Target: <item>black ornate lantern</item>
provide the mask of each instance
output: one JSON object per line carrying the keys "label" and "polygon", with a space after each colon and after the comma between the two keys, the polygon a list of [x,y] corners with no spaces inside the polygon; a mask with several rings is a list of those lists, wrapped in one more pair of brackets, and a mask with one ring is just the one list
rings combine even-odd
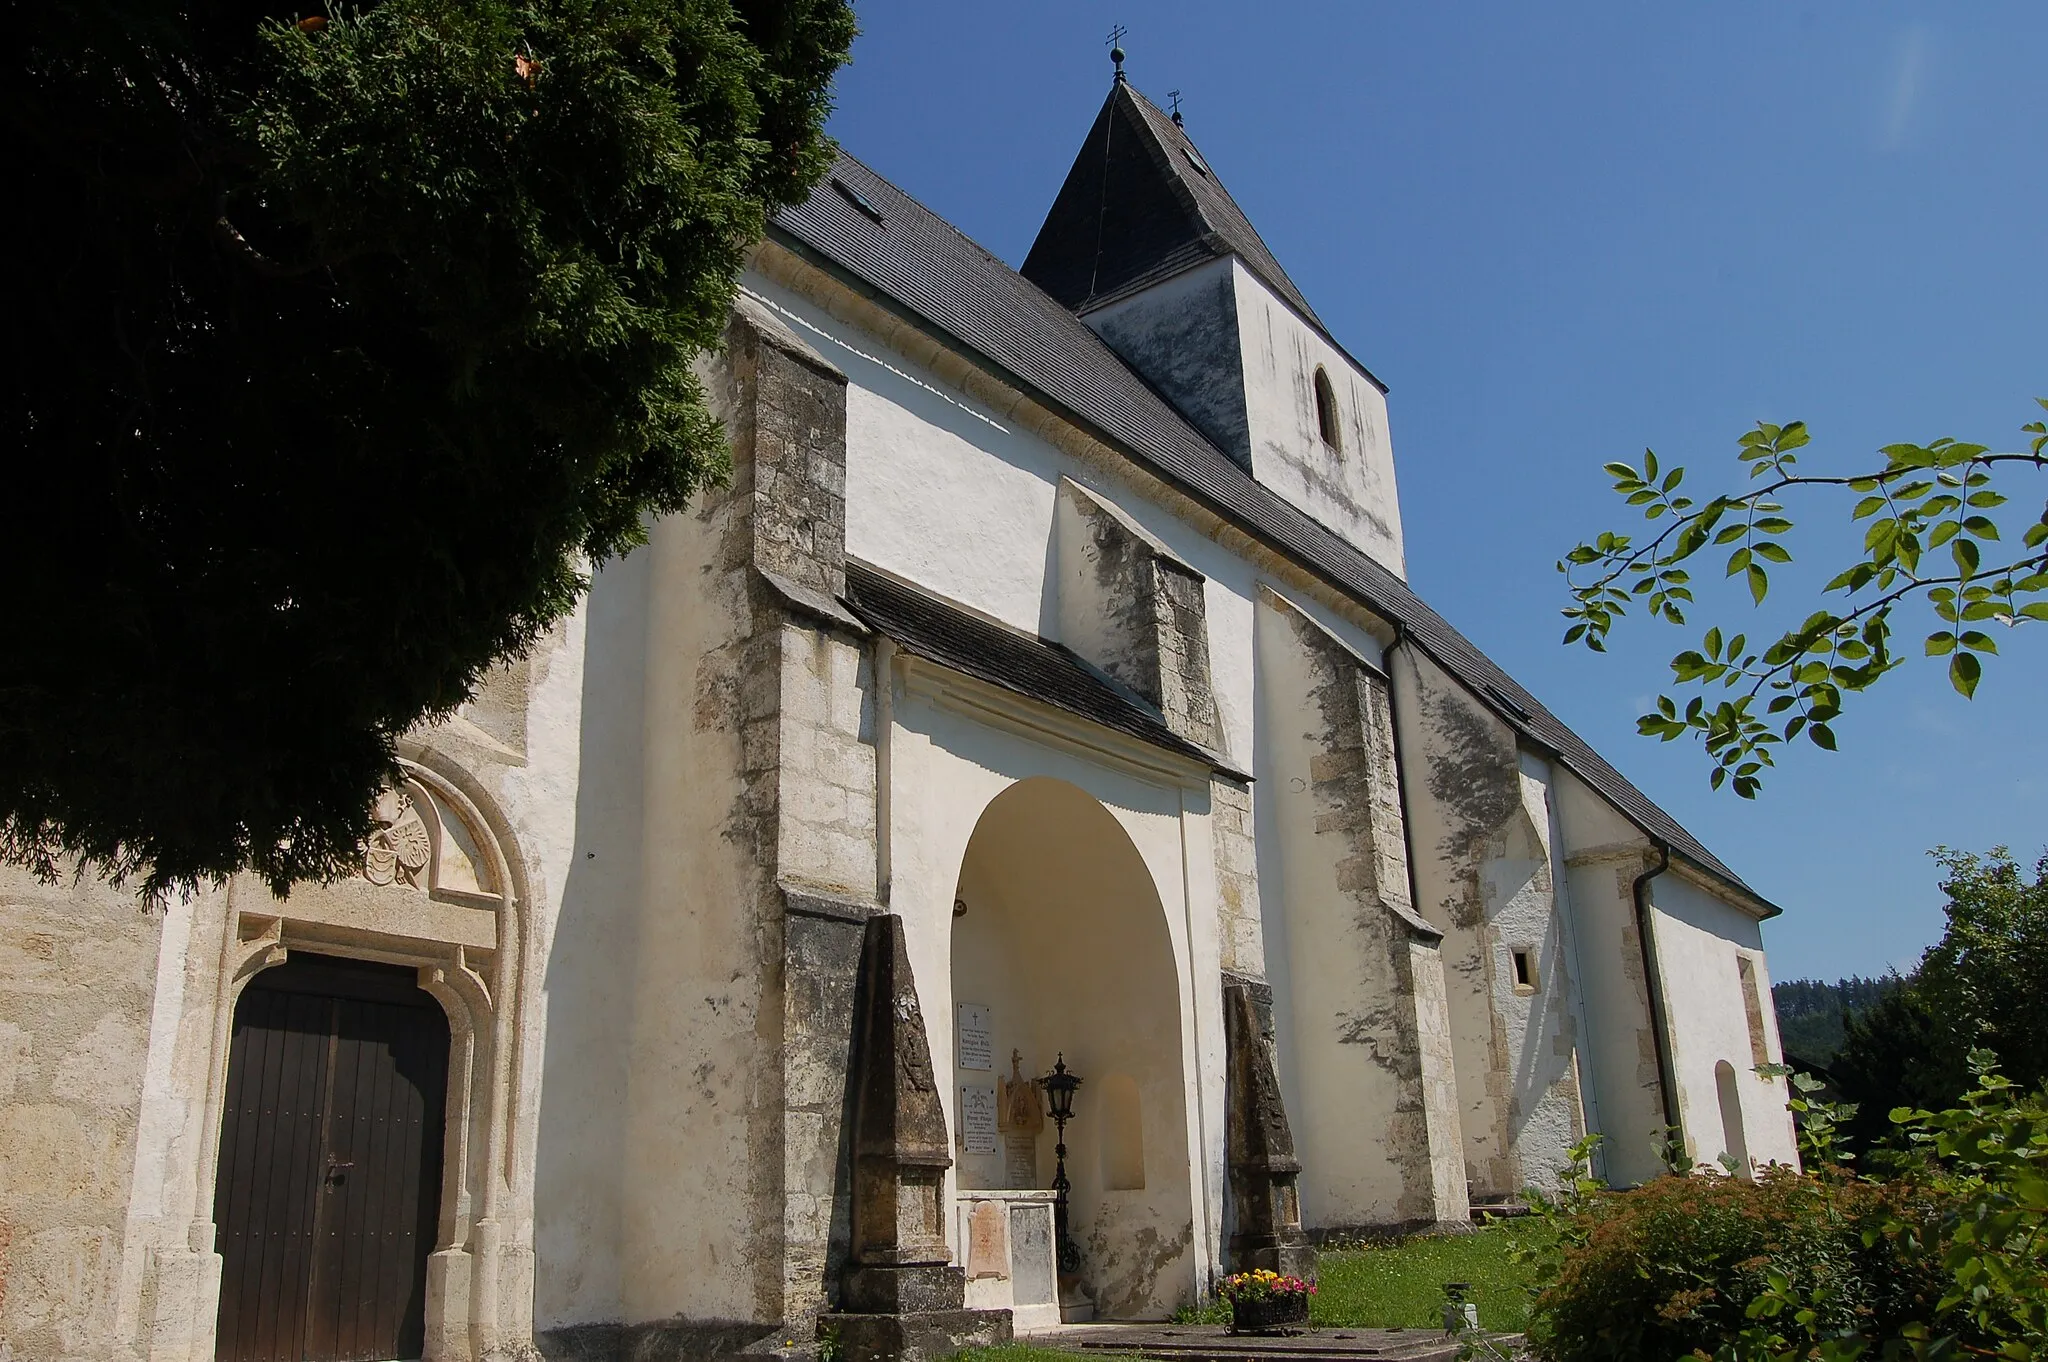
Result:
{"label": "black ornate lantern", "polygon": [[1056,1247],[1059,1272],[1069,1274],[1079,1271],[1079,1250],[1070,1237],[1068,1213],[1070,1184],[1065,1167],[1067,1148],[1064,1141],[1064,1127],[1073,1114],[1074,1095],[1084,1080],[1065,1069],[1063,1052],[1058,1055],[1053,1071],[1037,1081],[1047,1097],[1051,1115],[1056,1125],[1056,1169],[1054,1178]]}

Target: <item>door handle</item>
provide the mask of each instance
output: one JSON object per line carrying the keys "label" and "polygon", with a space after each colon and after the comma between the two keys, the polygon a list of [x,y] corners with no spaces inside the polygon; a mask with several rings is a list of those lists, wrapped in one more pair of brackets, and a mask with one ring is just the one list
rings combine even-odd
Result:
{"label": "door handle", "polygon": [[343,1161],[329,1158],[324,1179],[329,1185],[345,1181],[346,1170],[354,1166],[353,1161]]}

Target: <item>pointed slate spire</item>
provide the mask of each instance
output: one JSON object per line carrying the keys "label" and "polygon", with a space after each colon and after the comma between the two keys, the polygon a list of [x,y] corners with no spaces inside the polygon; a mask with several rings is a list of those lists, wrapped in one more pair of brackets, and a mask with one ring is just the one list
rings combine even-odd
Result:
{"label": "pointed slate spire", "polygon": [[1142,289],[1207,260],[1233,255],[1320,330],[1322,324],[1208,164],[1176,122],[1126,81],[1115,82],[1019,272],[1070,309],[1079,313]]}

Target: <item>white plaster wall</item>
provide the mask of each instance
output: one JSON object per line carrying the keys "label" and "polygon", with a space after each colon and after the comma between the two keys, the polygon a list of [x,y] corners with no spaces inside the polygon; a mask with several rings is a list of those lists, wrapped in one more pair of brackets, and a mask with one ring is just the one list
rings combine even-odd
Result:
{"label": "white plaster wall", "polygon": [[1654,863],[1646,837],[1568,770],[1554,766],[1551,789],[1582,977],[1581,995],[1589,1038],[1581,1064],[1599,1104],[1598,1128],[1604,1136],[1595,1167],[1615,1185],[1633,1185],[1657,1176],[1664,1169],[1658,1154],[1658,1132],[1664,1121],[1632,891],[1633,878]]}
{"label": "white plaster wall", "polygon": [[[1243,266],[1235,262],[1236,313],[1243,351],[1243,370],[1254,476],[1400,576],[1405,574],[1403,535],[1385,395],[1358,367]],[[1326,371],[1338,401],[1342,449],[1333,451],[1320,439],[1312,377],[1319,365]]]}
{"label": "white plaster wall", "polygon": [[[1296,639],[1289,614],[1270,606],[1258,615],[1262,715],[1259,782],[1265,788],[1261,899],[1283,1092],[1302,1169],[1298,1182],[1302,1223],[1311,1228],[1352,1228],[1437,1220],[1427,1168],[1428,1140],[1415,1076],[1393,1037],[1404,1021],[1412,1022],[1412,1001],[1400,997],[1395,952],[1407,956],[1406,928],[1386,905],[1352,878],[1372,857],[1369,827],[1322,826],[1332,796],[1318,794],[1318,781],[1343,774],[1331,745],[1362,734],[1332,734],[1316,699],[1319,688],[1333,682]],[[1388,889],[1406,905],[1406,883]],[[1441,966],[1432,958],[1429,971],[1440,987]],[[1443,1214],[1463,1212],[1462,1200]],[[1360,759],[1380,755],[1367,746]]]}
{"label": "white plaster wall", "polygon": [[[896,703],[890,750],[892,872],[888,902],[906,921],[906,943],[925,1008],[933,1054],[943,1074],[955,1053],[951,910],[970,839],[989,804],[1017,781],[1043,776],[1065,781],[1099,801],[1131,840],[1158,893],[1172,956],[1178,1007],[1180,1089],[1176,1119],[1162,1121],[1160,1143],[1148,1121],[1145,1156],[1149,1180],[1152,1168],[1187,1178],[1188,1204],[1177,1223],[1138,1213],[1130,1217],[1117,1250],[1120,1272],[1128,1272],[1148,1250],[1149,1306],[1166,1312],[1207,1286],[1207,1271],[1219,1258],[1222,1175],[1221,1122],[1224,1066],[1212,854],[1206,834],[1207,794],[1160,773],[1137,772],[1048,732],[1019,731],[913,686]],[[1087,1060],[1091,1038],[1078,1026],[1067,1056],[1078,1071]],[[1071,1143],[1078,1149],[1086,1142],[1084,1087]],[[950,1083],[942,1095],[950,1127],[957,1131],[956,1095]],[[1140,1283],[1119,1283],[1115,1294],[1131,1300]],[[1077,1234],[1091,1211],[1076,1203]],[[1035,1048],[1059,1044],[1050,1029]],[[1057,861],[1062,849],[1048,845],[1043,854]],[[1087,951],[1086,941],[1072,941],[1064,949]],[[1049,1068],[1050,1054],[1033,1061]]]}
{"label": "white plaster wall", "polygon": [[[1668,872],[1652,880],[1653,936],[1673,1041],[1672,1056],[1688,1150],[1698,1162],[1713,1163],[1724,1151],[1723,1125],[1715,1074],[1715,1063],[1726,1060],[1735,1070],[1748,1153],[1754,1162],[1797,1164],[1796,1136],[1787,1107],[1787,1081],[1755,1074],[1737,952],[1751,952],[1761,970],[1761,927],[1754,916],[1731,905],[1679,872]],[[1781,1061],[1782,1055],[1766,1003],[1766,1027],[1772,1061]],[[1767,979],[1759,975],[1759,986],[1768,1001]]]}
{"label": "white plaster wall", "polygon": [[622,1217],[627,1191],[623,1171],[629,1065],[626,1047],[634,1001],[629,962],[634,959],[643,881],[643,801],[649,593],[655,553],[650,545],[596,572],[591,593],[577,615],[571,647],[550,659],[530,705],[530,764],[512,782],[529,828],[543,848],[535,879],[531,1013],[536,1039],[527,1052],[535,1135],[530,1151],[536,1263],[535,1318],[538,1329],[621,1319]]}
{"label": "white plaster wall", "polygon": [[[1212,682],[1227,753],[1241,765],[1250,764],[1255,723],[1253,606],[1260,575],[1253,565],[1181,518],[978,401],[878,339],[843,322],[803,296],[752,273],[743,283],[848,375],[847,553],[1006,624],[1053,639],[1059,637],[1055,517],[1059,480],[1064,476],[1101,493],[1179,559],[1205,576]],[[1364,657],[1377,661],[1382,645],[1366,630],[1305,599],[1300,607]]]}
{"label": "white plaster wall", "polygon": [[[1576,1045],[1578,979],[1554,888],[1548,764],[1523,751],[1518,762],[1522,813],[1496,840],[1482,873],[1489,902],[1491,985],[1495,1013],[1503,1019],[1507,1054],[1510,1148],[1521,1183],[1549,1188],[1568,1163],[1565,1152],[1587,1129],[1579,1091]],[[1538,984],[1532,992],[1516,988],[1512,955],[1517,949],[1532,952]]]}
{"label": "white plaster wall", "polygon": [[[1490,918],[1521,884],[1502,866],[1487,874],[1487,862],[1507,856],[1506,833],[1528,822],[1513,731],[1419,650],[1405,646],[1392,652],[1389,668],[1402,761],[1407,764],[1405,790],[1418,912],[1444,934],[1442,953],[1455,1053],[1463,1153],[1473,1195],[1480,1199],[1510,1196],[1525,1182],[1514,1166],[1507,1023],[1495,1003],[1500,943]],[[1530,846],[1519,859],[1534,864],[1542,854]]]}
{"label": "white plaster wall", "polygon": [[1237,318],[1237,276],[1242,267],[1230,256],[1203,263],[1112,304],[1087,313],[1082,319],[1218,447],[1248,469],[1252,462],[1251,434],[1248,428],[1244,354]]}

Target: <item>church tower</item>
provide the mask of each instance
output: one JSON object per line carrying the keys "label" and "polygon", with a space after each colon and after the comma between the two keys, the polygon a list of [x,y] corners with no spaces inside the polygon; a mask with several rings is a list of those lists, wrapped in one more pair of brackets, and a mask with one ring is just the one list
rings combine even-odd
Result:
{"label": "church tower", "polygon": [[1383,385],[1335,341],[1183,129],[1178,114],[1169,116],[1125,81],[1119,63],[1116,79],[1022,267],[1021,273],[1068,308],[1248,473],[1393,571],[1404,575],[1402,533]]}

